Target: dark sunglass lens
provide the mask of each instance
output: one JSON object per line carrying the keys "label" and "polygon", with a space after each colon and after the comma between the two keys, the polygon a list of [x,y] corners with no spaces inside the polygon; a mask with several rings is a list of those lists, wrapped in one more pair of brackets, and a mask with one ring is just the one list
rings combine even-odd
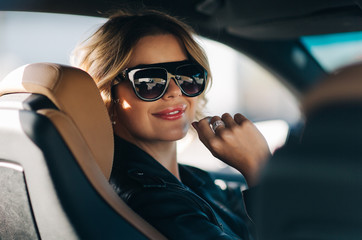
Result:
{"label": "dark sunglass lens", "polygon": [[160,96],[164,90],[167,82],[167,72],[163,69],[145,69],[141,70],[138,70],[134,73],[133,78],[135,89],[139,95],[143,98],[148,99],[154,99]]}
{"label": "dark sunglass lens", "polygon": [[188,65],[180,67],[176,70],[176,73],[177,79],[182,89],[186,94],[191,96],[199,94],[204,90],[206,82],[204,69],[199,66],[195,65]]}

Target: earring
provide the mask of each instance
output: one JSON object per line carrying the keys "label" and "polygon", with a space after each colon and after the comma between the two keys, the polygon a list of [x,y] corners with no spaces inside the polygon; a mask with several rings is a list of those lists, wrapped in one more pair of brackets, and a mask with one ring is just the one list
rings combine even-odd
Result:
{"label": "earring", "polygon": [[116,125],[116,121],[114,119],[114,114],[110,114],[112,115],[109,117],[111,117],[111,121],[112,125]]}
{"label": "earring", "polygon": [[110,113],[110,117],[112,125],[116,125],[115,116],[116,116],[114,107],[113,106],[113,110],[111,114]]}
{"label": "earring", "polygon": [[[113,107],[113,111],[110,115],[112,125],[116,125],[116,120],[115,122],[114,118],[116,114],[115,113],[115,109],[113,105],[112,109]],[[112,99],[112,102],[116,104],[117,104],[121,101],[118,99]]]}

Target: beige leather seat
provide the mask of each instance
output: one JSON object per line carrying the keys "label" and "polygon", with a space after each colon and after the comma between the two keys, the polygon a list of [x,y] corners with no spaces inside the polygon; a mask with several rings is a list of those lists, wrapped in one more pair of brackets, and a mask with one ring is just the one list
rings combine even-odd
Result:
{"label": "beige leather seat", "polygon": [[113,133],[110,120],[97,88],[90,76],[80,69],[49,63],[38,63],[24,66],[10,73],[4,80],[0,81],[0,183],[0,209],[8,209],[0,212],[0,238],[15,237],[34,239],[148,239],[164,239],[164,237],[135,213],[121,200],[108,183],[113,161]]}

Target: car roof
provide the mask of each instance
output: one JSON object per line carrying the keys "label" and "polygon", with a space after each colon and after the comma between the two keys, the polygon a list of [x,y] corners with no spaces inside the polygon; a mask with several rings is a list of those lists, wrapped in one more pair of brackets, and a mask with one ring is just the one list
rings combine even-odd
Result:
{"label": "car roof", "polygon": [[266,0],[250,1],[228,0],[138,0],[131,1],[129,0],[79,0],[75,1],[67,0],[14,0],[10,1],[1,1],[0,6],[0,10],[32,11],[76,14],[92,16],[103,16],[113,10],[126,7],[130,7],[138,8],[144,6],[165,10],[172,14],[186,19],[190,24],[198,27],[201,32],[205,33],[209,33],[224,31],[231,34],[248,38],[267,39],[284,39],[297,38],[305,35],[341,32],[362,30],[361,13],[361,8],[357,1],[351,0],[315,0],[311,1],[300,0],[296,1],[282,0]]}

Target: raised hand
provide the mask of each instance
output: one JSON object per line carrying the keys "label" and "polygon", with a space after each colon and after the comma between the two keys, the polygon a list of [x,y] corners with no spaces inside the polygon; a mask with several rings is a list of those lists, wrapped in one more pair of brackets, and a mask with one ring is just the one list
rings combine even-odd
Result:
{"label": "raised hand", "polygon": [[230,114],[226,113],[221,116],[207,117],[197,122],[193,122],[192,125],[196,130],[202,143],[207,147],[214,156],[231,166],[235,168],[243,174],[249,186],[255,185],[257,181],[260,171],[270,156],[270,152],[266,140],[253,123],[241,114],[236,114],[233,119]]}

